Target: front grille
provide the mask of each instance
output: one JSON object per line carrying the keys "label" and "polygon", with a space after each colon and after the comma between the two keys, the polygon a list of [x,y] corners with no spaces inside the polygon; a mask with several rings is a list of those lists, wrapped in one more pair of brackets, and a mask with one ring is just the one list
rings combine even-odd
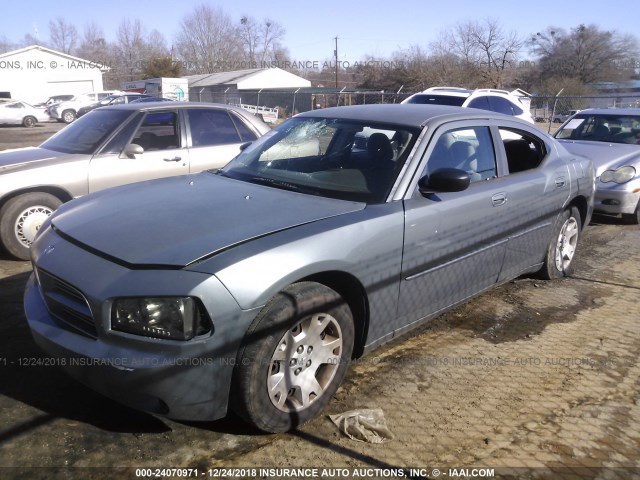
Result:
{"label": "front grille", "polygon": [[83,294],[75,287],[43,270],[37,269],[37,276],[44,299],[48,309],[53,318],[58,322],[60,326],[68,330],[84,335],[93,339],[97,339],[97,332],[92,313],[87,300]]}

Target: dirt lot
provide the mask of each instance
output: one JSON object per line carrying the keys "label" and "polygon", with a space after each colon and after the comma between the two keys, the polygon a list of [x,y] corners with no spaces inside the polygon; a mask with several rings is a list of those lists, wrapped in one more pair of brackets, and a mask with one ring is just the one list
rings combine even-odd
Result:
{"label": "dirt lot", "polygon": [[[394,478],[491,477],[489,469],[499,478],[640,478],[640,312],[640,228],[598,216],[584,234],[574,276],[551,283],[524,277],[479,297],[430,323],[427,327],[380,348],[352,367],[346,380],[325,413],[339,413],[355,408],[382,408],[395,438],[384,445],[359,444],[340,435],[326,416],[321,416],[294,433],[268,436],[249,429],[233,416],[221,421],[202,424],[179,423],[130,410],[96,394],[63,375],[56,367],[42,364],[44,358],[33,343],[23,316],[21,294],[30,269],[27,262],[17,262],[0,255],[0,478],[137,478],[134,467],[198,469],[198,477],[295,478]],[[172,472],[164,478],[195,477],[195,471]],[[322,468],[347,470],[322,472]],[[5,130],[0,128],[0,145]],[[289,468],[306,469],[292,473]]]}
{"label": "dirt lot", "polygon": [[10,149],[31,146],[37,146],[55,133],[62,129],[67,124],[55,122],[48,122],[46,123],[40,123],[31,128],[27,128],[20,126],[16,126],[0,125],[0,151]]}

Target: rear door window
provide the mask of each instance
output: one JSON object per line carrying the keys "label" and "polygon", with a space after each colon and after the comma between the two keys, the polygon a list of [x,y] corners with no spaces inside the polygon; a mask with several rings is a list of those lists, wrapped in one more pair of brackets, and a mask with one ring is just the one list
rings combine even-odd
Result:
{"label": "rear door window", "polygon": [[188,109],[187,112],[191,133],[191,142],[193,147],[233,144],[242,142],[239,132],[229,115],[225,110],[211,109],[204,109]]}
{"label": "rear door window", "polygon": [[491,110],[508,115],[513,116],[514,112],[512,106],[510,102],[504,98],[495,96],[488,97],[491,106]]}
{"label": "rear door window", "polygon": [[236,126],[242,142],[252,141],[256,139],[257,135],[247,126],[245,124],[242,120],[235,115],[231,113],[231,117],[235,126]]}
{"label": "rear door window", "polygon": [[499,131],[503,142],[509,170],[509,173],[515,173],[535,169],[540,165],[547,154],[546,144],[539,138],[526,132],[500,127]]}
{"label": "rear door window", "polygon": [[484,96],[473,99],[467,106],[470,108],[474,108],[486,110],[492,110],[492,109],[489,103],[488,97]]}

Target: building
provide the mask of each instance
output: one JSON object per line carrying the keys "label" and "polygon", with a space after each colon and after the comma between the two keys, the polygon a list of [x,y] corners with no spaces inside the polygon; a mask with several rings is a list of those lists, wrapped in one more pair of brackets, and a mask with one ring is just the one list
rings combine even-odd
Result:
{"label": "building", "polygon": [[66,94],[73,95],[88,92],[103,90],[103,83],[102,74],[109,69],[102,65],[37,45],[33,45],[28,47],[0,54],[0,97],[24,100],[30,103],[36,103],[46,100],[49,96]]}
{"label": "building", "polygon": [[272,107],[280,107],[292,111],[296,105],[292,105],[293,93],[301,89],[308,88],[312,85],[310,81],[279,68],[262,68],[186,76],[189,82],[189,101],[196,101],[232,104],[243,104]]}

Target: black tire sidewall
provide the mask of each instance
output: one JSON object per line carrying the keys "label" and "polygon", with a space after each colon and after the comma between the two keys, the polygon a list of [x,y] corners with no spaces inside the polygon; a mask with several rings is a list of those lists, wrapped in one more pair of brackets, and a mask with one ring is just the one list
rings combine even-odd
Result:
{"label": "black tire sidewall", "polygon": [[33,127],[36,125],[37,121],[34,117],[30,116],[28,116],[24,118],[22,123],[24,127],[28,128]]}
{"label": "black tire sidewall", "polygon": [[[64,123],[70,124],[77,118],[77,114],[72,110],[66,110],[62,113],[61,118]],[[73,118],[69,121],[67,121],[66,116],[67,113],[71,113],[73,114]]]}
{"label": "black tire sidewall", "polygon": [[634,212],[631,214],[623,214],[622,217],[625,223],[633,225],[636,225],[640,224],[640,201],[639,201],[636,207]]}
{"label": "black tire sidewall", "polygon": [[63,203],[58,198],[50,194],[42,192],[33,192],[19,195],[7,201],[0,210],[0,240],[6,251],[15,257],[24,260],[29,260],[29,248],[24,246],[16,237],[14,229],[18,215],[30,206],[39,205],[45,206],[55,210]]}
{"label": "black tire sidewall", "polygon": [[[248,330],[244,346],[239,352],[236,370],[234,374],[234,392],[232,396],[232,407],[237,414],[261,430],[274,433],[288,431],[316,416],[332,398],[346,373],[353,349],[354,325],[351,311],[342,298],[334,291],[322,285],[311,282],[301,282],[290,286],[277,295],[266,305]],[[276,347],[287,330],[304,318],[319,312],[328,313],[336,319],[340,326],[343,340],[342,353],[340,364],[331,383],[320,398],[316,400],[304,411],[288,413],[277,409],[272,403],[267,391],[267,375],[271,366],[270,362]]]}

